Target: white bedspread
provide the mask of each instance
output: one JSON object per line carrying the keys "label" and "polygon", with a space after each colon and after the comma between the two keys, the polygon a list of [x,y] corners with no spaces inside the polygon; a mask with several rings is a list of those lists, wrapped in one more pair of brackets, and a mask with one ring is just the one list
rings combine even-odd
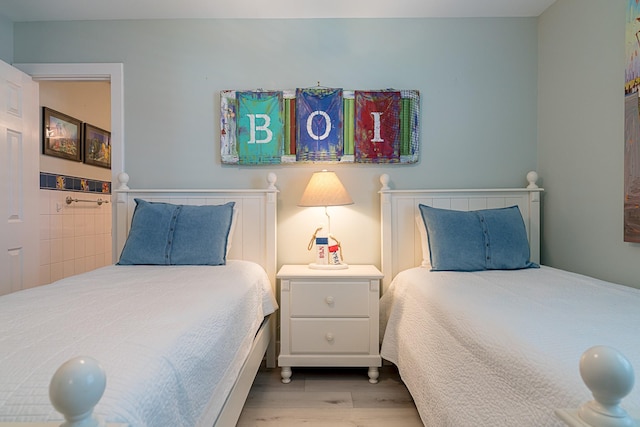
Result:
{"label": "white bedspread", "polygon": [[277,307],[266,272],[257,264],[233,260],[222,266],[110,266],[44,286],[3,296],[0,300],[0,421],[32,421],[61,420],[62,416],[53,409],[49,401],[48,386],[53,373],[66,360],[79,355],[92,356],[100,362],[107,374],[106,392],[94,412],[109,422],[127,422],[133,427],[143,426],[156,427],[198,426],[215,419],[250,348],[254,335],[265,316]]}
{"label": "white bedspread", "polygon": [[[415,268],[399,273],[381,300],[382,319],[389,315],[381,352],[382,357],[396,364],[415,401],[425,426],[492,426],[532,427],[562,425],[553,414],[555,408],[576,408],[593,397],[580,378],[578,365],[582,352],[595,345],[609,345],[621,351],[631,362],[636,370],[640,369],[640,291],[543,266],[542,268],[513,271],[489,271],[473,273],[431,272],[423,268]],[[640,384],[622,403],[634,418],[640,416]]]}

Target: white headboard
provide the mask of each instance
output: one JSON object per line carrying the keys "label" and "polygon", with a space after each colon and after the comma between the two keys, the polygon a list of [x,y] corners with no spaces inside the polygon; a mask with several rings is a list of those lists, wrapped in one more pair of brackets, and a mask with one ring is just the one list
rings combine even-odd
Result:
{"label": "white headboard", "polygon": [[381,205],[381,265],[384,276],[383,283],[383,293],[387,289],[391,281],[400,271],[420,265],[422,260],[420,234],[416,222],[416,217],[419,213],[418,205],[422,204],[439,208],[452,209],[465,211],[492,208],[497,208],[517,205],[521,211],[527,231],[530,246],[531,260],[538,263],[540,259],[540,192],[544,191],[535,184],[538,178],[537,172],[529,172],[527,176],[528,188],[504,189],[435,189],[393,190],[389,187],[390,179],[386,173],[380,177],[382,187],[380,191]]}
{"label": "white headboard", "polygon": [[264,267],[275,291],[276,278],[277,196],[278,190],[275,186],[276,174],[268,173],[265,189],[155,189],[141,190],[128,188],[129,176],[122,172],[118,177],[120,184],[114,192],[115,207],[113,253],[114,264],[118,260],[128,234],[132,217],[136,205],[134,198],[140,198],[148,201],[190,205],[216,205],[234,201],[237,215],[229,259],[241,259],[256,262]]}

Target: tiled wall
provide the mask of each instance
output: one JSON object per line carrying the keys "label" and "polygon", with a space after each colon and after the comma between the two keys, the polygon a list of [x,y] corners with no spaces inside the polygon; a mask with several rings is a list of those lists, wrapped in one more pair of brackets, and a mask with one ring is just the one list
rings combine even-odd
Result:
{"label": "tiled wall", "polygon": [[[41,184],[40,200],[40,284],[47,284],[59,279],[92,270],[112,263],[112,239],[111,235],[112,213],[111,195],[107,193],[68,191],[62,191],[43,188]],[[75,202],[67,204],[65,200],[68,196],[74,199],[91,200],[95,202]],[[99,198],[109,202],[98,205],[95,201]]]}

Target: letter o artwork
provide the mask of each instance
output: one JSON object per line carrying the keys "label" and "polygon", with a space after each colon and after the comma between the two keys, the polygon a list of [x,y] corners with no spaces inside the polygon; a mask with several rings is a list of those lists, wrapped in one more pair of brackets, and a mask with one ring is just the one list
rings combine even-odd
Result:
{"label": "letter o artwork", "polygon": [[[308,135],[314,139],[319,141],[325,139],[329,136],[331,129],[331,118],[326,112],[322,111],[314,111],[308,116],[306,123],[306,127]],[[324,133],[320,135],[315,134],[312,128],[313,120],[317,116],[321,116],[326,120],[326,125]]]}

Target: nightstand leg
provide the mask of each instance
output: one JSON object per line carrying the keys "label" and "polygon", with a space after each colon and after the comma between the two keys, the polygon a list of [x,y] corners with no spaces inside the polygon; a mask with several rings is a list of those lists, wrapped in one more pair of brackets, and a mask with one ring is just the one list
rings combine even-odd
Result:
{"label": "nightstand leg", "polygon": [[368,371],[369,381],[370,383],[374,384],[378,383],[379,371],[377,367],[370,367]]}
{"label": "nightstand leg", "polygon": [[291,367],[282,367],[281,370],[282,383],[289,384],[291,381],[292,372]]}

